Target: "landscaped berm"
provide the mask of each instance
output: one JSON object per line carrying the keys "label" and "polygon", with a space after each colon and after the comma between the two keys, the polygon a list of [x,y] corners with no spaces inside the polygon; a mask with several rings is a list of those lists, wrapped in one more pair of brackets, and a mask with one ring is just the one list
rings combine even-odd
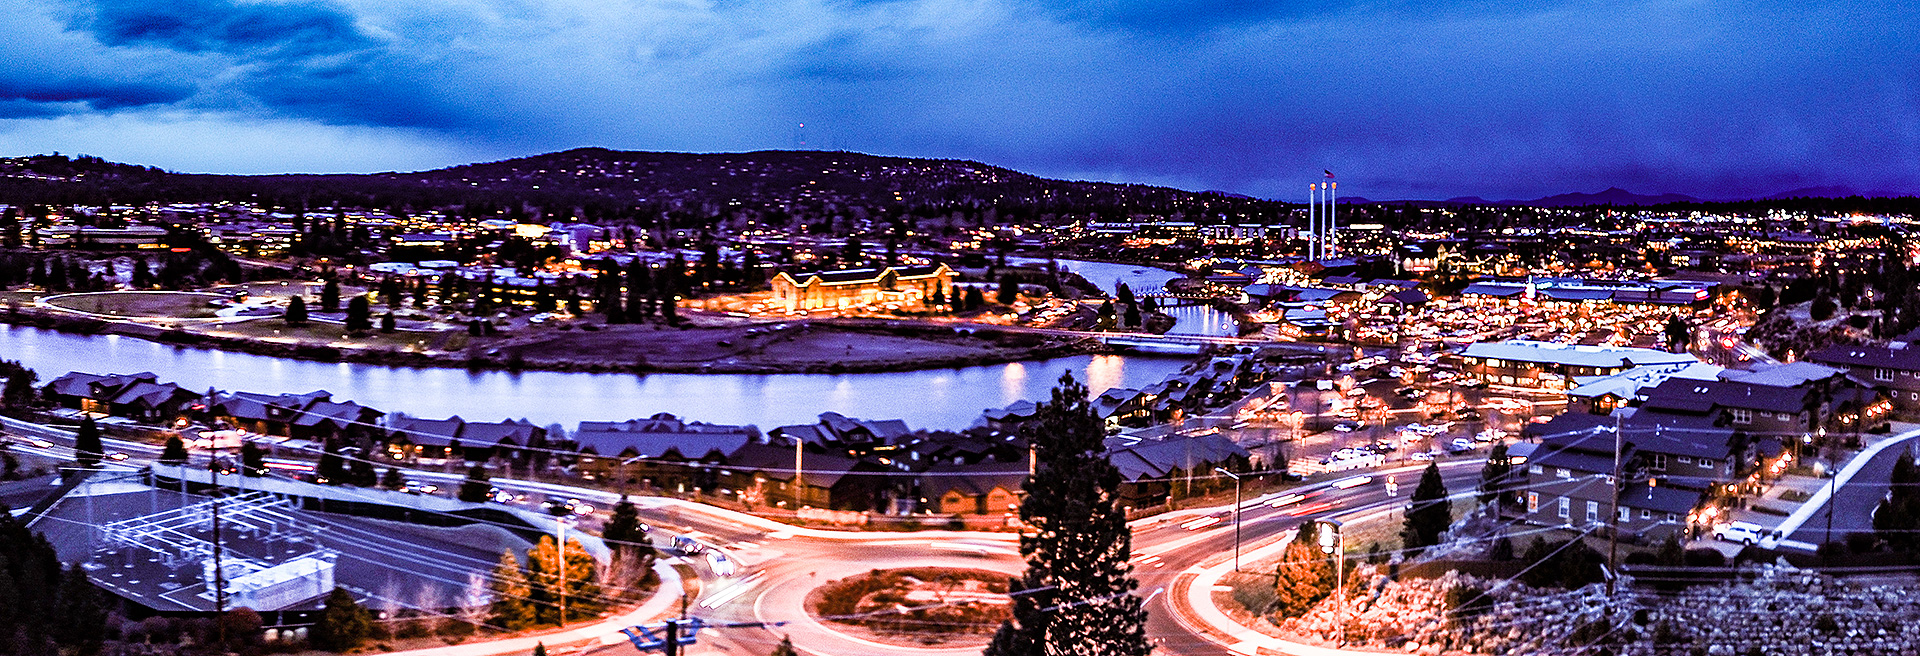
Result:
{"label": "landscaped berm", "polygon": [[954,647],[985,644],[1002,622],[1011,617],[1011,599],[1008,595],[1009,575],[982,570],[925,567],[881,570],[829,582],[810,593],[806,602],[808,612],[831,628],[874,641],[901,646],[931,646]]}
{"label": "landscaped berm", "polygon": [[226,299],[222,295],[190,292],[140,291],[121,291],[66,294],[48,297],[42,300],[47,304],[59,308],[95,314],[135,318],[169,318],[184,319],[213,317],[218,307],[213,302]]}

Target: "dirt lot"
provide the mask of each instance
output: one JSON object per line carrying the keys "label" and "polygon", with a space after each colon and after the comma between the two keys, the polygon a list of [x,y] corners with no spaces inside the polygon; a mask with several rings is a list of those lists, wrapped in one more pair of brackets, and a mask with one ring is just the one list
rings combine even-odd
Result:
{"label": "dirt lot", "polygon": [[47,302],[57,307],[97,314],[132,317],[175,318],[205,318],[214,316],[216,308],[210,302],[222,298],[216,295],[186,292],[100,292],[64,295]]}
{"label": "dirt lot", "polygon": [[849,371],[956,366],[1034,357],[1071,349],[1064,344],[1022,336],[990,339],[956,335],[943,330],[900,329],[894,331],[794,322],[777,329],[767,326],[741,326],[689,329],[670,328],[656,324],[612,326],[596,331],[572,330],[544,330],[534,335],[519,336],[494,347],[500,356],[515,353],[529,363],[549,362],[584,363],[675,369],[704,366],[719,370],[814,371]]}

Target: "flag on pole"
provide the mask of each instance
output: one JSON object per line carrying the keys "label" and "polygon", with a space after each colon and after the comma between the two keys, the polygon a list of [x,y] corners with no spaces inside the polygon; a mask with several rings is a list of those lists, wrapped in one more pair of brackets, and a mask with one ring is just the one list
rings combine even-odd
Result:
{"label": "flag on pole", "polygon": [[1325,174],[1325,178],[1330,179],[1335,178],[1334,174],[1332,174],[1330,170],[1323,170]]}

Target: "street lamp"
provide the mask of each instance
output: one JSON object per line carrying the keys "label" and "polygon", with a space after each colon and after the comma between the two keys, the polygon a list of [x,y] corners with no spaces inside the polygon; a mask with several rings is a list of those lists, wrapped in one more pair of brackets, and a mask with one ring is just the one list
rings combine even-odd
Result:
{"label": "street lamp", "polygon": [[1344,645],[1345,628],[1342,622],[1345,605],[1343,524],[1337,520],[1328,519],[1319,521],[1318,540],[1323,553],[1335,556],[1336,572],[1335,584],[1337,597],[1335,615],[1335,626],[1339,633],[1336,645]]}
{"label": "street lamp", "polygon": [[1240,572],[1240,537],[1241,515],[1241,476],[1228,471],[1222,468],[1217,467],[1213,470],[1232,479],[1235,484],[1235,501],[1233,513],[1234,537],[1234,572]]}

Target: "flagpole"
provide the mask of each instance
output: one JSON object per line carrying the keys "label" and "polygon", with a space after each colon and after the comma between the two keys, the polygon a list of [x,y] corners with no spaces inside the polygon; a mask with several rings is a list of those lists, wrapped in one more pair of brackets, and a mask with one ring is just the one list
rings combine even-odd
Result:
{"label": "flagpole", "polygon": [[1316,219],[1317,205],[1317,184],[1311,182],[1309,186],[1308,221],[1307,227],[1308,241],[1307,256],[1309,260],[1317,260],[1315,253],[1318,232]]}

